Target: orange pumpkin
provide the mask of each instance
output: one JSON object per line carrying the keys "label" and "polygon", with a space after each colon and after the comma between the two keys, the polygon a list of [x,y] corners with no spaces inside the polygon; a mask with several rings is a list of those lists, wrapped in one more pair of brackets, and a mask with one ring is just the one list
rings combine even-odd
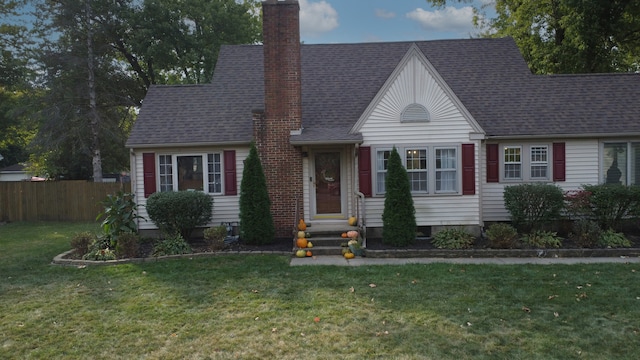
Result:
{"label": "orange pumpkin", "polygon": [[307,239],[305,238],[298,238],[296,241],[296,246],[300,248],[306,248],[308,243]]}
{"label": "orange pumpkin", "polygon": [[349,252],[348,252],[343,255],[345,259],[352,259],[356,256],[353,253]]}
{"label": "orange pumpkin", "polygon": [[341,235],[342,238],[347,238],[347,233],[345,232],[344,231]]}
{"label": "orange pumpkin", "polygon": [[303,231],[305,231],[307,227],[307,226],[302,218],[301,220],[300,218],[298,225],[298,230]]}
{"label": "orange pumpkin", "polygon": [[306,253],[306,257],[311,257],[312,256],[312,252],[311,251],[307,251]]}

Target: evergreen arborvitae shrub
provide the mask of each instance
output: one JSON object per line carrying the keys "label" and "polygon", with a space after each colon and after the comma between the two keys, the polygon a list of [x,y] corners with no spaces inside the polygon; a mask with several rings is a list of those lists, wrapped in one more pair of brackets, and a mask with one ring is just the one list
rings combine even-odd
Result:
{"label": "evergreen arborvitae shrub", "polygon": [[416,235],[416,226],[415,212],[408,175],[405,169],[402,165],[401,159],[395,146],[391,152],[387,163],[386,186],[383,216],[383,242],[390,245],[397,246],[406,246],[414,242]]}
{"label": "evergreen arborvitae shrub", "polygon": [[[266,180],[258,153],[254,143],[252,144],[249,154],[245,161],[240,190],[240,237],[245,243],[259,245],[273,243],[275,235],[275,227],[270,209],[271,203],[267,188]],[[285,178],[280,181],[287,181]]]}
{"label": "evergreen arborvitae shrub", "polygon": [[164,234],[171,235],[180,235],[184,239],[189,239],[193,230],[197,227],[206,225],[212,219],[213,200],[211,196],[205,193],[197,191],[180,191],[172,192],[157,192],[153,194],[148,198],[146,206],[149,217]]}

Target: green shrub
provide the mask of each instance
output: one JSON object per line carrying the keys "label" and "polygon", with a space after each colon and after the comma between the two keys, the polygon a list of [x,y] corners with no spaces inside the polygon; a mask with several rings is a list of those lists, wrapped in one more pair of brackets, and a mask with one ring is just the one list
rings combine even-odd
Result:
{"label": "green shrub", "polygon": [[180,234],[183,239],[189,239],[193,231],[196,227],[205,225],[212,219],[212,214],[213,200],[211,196],[205,193],[197,191],[179,191],[175,192],[157,192],[153,194],[148,198],[146,207],[149,217],[164,234],[169,235]]}
{"label": "green shrub", "polygon": [[629,186],[605,184],[599,185],[583,185],[583,189],[590,194],[589,200],[590,204],[590,218],[598,222],[602,229],[618,229],[624,219],[640,217],[640,186]]}
{"label": "green shrub", "polygon": [[564,198],[562,190],[556,185],[537,183],[535,184],[523,184],[506,187],[504,191],[504,198],[505,208],[509,211],[513,225],[523,232],[528,232],[535,229],[539,229],[553,221],[560,219],[560,213],[564,206]]}
{"label": "green shrub", "polygon": [[554,232],[537,230],[533,232],[524,236],[523,241],[527,244],[536,248],[559,248],[562,244],[562,239]]}
{"label": "green shrub", "polygon": [[407,246],[415,241],[417,224],[416,223],[415,212],[408,175],[404,167],[396,148],[394,146],[388,158],[387,167],[387,172],[385,182],[385,195],[384,208],[382,217],[383,223],[383,227],[382,234],[384,243],[394,246]]}
{"label": "green shrub", "polygon": [[602,233],[598,242],[598,245],[608,248],[631,247],[631,242],[626,238],[624,234],[616,232],[610,229],[603,232]]}
{"label": "green shrub", "polygon": [[120,191],[115,195],[109,195],[102,203],[104,207],[104,212],[98,215],[96,219],[104,218],[101,224],[104,235],[109,242],[112,248],[116,248],[119,235],[125,233],[133,233],[137,232],[137,225],[136,220],[143,217],[136,215],[136,205],[133,199],[135,194]]}
{"label": "green shrub", "polygon": [[[275,227],[270,208],[271,204],[269,196],[265,177],[255,144],[252,143],[249,154],[246,159],[241,183],[239,208],[240,206],[240,237],[246,244],[271,244],[275,239]],[[286,181],[284,178],[280,181]]]}
{"label": "green shrub", "polygon": [[140,241],[138,235],[134,233],[124,233],[119,235],[116,247],[116,253],[119,258],[133,258],[137,257],[140,245]]}
{"label": "green shrub", "polygon": [[88,260],[95,260],[99,261],[114,260],[117,258],[116,253],[112,249],[108,247],[108,241],[104,238],[97,238],[89,247],[88,251],[83,257],[83,259]]}
{"label": "green shrub", "polygon": [[192,252],[191,248],[181,235],[177,234],[174,234],[160,240],[156,243],[154,247],[153,256],[163,256],[170,255],[187,254]]}
{"label": "green shrub", "polygon": [[96,236],[89,232],[81,232],[75,234],[70,241],[71,248],[75,250],[76,255],[82,257],[89,252],[89,248],[96,240]]}
{"label": "green shrub", "polygon": [[572,227],[572,231],[569,235],[570,238],[580,246],[588,248],[593,246],[597,244],[601,236],[602,231],[597,222],[585,219],[579,219],[574,222]]}
{"label": "green shrub", "polygon": [[489,243],[489,247],[494,248],[501,248],[503,249],[512,247],[518,235],[517,231],[514,227],[509,224],[503,223],[495,223],[490,226],[486,231],[486,235],[488,239]]}
{"label": "green shrub", "polygon": [[205,229],[203,233],[205,241],[211,250],[219,250],[225,247],[224,239],[226,238],[227,234],[227,228],[223,225],[219,225],[221,226],[212,227]]}
{"label": "green shrub", "polygon": [[435,234],[432,240],[432,244],[438,248],[443,249],[463,249],[470,248],[473,244],[475,240],[475,236],[467,232],[463,229],[457,228],[450,228],[439,231]]}

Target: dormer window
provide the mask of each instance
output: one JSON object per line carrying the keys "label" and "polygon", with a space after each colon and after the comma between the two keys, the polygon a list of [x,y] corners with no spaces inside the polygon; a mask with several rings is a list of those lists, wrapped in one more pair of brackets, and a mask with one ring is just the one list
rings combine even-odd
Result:
{"label": "dormer window", "polygon": [[400,119],[401,122],[430,122],[430,117],[429,113],[425,107],[417,103],[413,103],[409,105],[402,111]]}

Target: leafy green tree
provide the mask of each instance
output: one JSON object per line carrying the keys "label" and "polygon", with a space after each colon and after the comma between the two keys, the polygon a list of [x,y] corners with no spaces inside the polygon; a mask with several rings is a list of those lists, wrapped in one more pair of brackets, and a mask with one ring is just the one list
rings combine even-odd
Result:
{"label": "leafy green tree", "polygon": [[394,146],[388,158],[387,167],[387,172],[385,182],[386,186],[384,208],[382,217],[383,223],[383,242],[395,246],[406,246],[414,242],[416,235],[416,223],[415,212],[408,175],[403,165],[397,149]]}
{"label": "leafy green tree", "polygon": [[[496,18],[486,18],[486,9],[476,8],[476,25],[489,27],[483,36],[499,37],[512,36],[533,72],[542,74],[565,73],[630,72],[640,70],[640,2],[624,0],[495,0]],[[440,6],[446,5],[447,0],[426,0],[431,3]],[[471,2],[467,0],[455,0],[455,2]]]}
{"label": "leafy green tree", "polygon": [[267,244],[274,242],[275,231],[275,227],[270,208],[271,203],[268,192],[266,180],[258,153],[254,143],[252,143],[249,154],[245,161],[240,190],[240,236],[243,241],[250,244]]}

